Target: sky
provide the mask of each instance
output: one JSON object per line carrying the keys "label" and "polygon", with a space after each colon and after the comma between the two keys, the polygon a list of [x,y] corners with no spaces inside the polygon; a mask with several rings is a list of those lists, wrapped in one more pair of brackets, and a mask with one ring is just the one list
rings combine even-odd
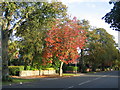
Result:
{"label": "sky", "polygon": [[109,12],[113,7],[113,5],[111,4],[109,4],[109,0],[59,0],[62,1],[68,8],[68,14],[73,17],[76,16],[74,17],[78,17],[76,18],[80,20],[84,19],[88,20],[90,23],[90,25],[98,28],[102,28],[106,29],[107,32],[115,37],[115,39],[113,39],[117,42],[115,43],[118,43],[118,32],[111,29],[113,28],[110,28],[110,25],[106,23],[105,22],[105,21],[101,18],[105,16],[105,14]]}

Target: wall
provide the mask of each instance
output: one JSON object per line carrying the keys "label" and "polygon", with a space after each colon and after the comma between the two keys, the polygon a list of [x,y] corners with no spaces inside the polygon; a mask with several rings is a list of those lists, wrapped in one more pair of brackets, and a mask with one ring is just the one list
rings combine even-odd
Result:
{"label": "wall", "polygon": [[30,70],[26,70],[24,71],[20,71],[19,76],[32,76],[45,75],[49,75],[56,74],[56,70],[34,70],[36,71]]}

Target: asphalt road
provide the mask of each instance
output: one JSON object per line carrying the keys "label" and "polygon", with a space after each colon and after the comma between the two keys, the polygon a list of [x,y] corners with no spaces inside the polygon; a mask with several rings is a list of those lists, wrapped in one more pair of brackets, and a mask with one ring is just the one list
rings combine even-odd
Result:
{"label": "asphalt road", "polygon": [[60,88],[58,89],[60,90],[60,89],[65,90],[73,88],[118,88],[119,84],[118,86],[119,83],[118,80],[119,82],[118,77],[119,79],[118,71],[111,71],[107,72],[102,72],[87,74],[79,76],[66,78],[42,78],[35,82],[20,84],[5,86],[2,87],[5,88]]}

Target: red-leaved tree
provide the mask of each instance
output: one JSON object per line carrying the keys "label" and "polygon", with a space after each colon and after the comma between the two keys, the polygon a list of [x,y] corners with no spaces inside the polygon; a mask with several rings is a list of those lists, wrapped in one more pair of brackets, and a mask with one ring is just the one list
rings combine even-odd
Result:
{"label": "red-leaved tree", "polygon": [[61,63],[60,66],[60,76],[62,76],[62,69],[63,63],[67,63],[66,64],[74,62],[78,57],[80,57],[77,50],[78,46],[81,50],[84,46],[86,41],[86,35],[85,37],[86,33],[84,29],[83,31],[81,26],[77,24],[78,20],[76,18],[72,18],[74,19],[72,20],[61,22],[61,20],[57,20],[55,24],[52,28],[51,30],[48,30],[47,35],[46,39],[45,37],[46,45],[43,55],[43,62],[44,62],[48,63],[46,62],[52,63],[53,61],[54,60],[48,58],[53,58],[51,57],[56,56]]}

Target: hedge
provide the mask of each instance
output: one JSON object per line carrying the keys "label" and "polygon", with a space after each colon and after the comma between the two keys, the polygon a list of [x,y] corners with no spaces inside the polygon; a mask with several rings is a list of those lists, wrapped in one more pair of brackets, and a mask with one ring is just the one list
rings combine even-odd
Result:
{"label": "hedge", "polygon": [[26,70],[30,70],[32,68],[29,66],[27,66]]}
{"label": "hedge", "polygon": [[24,66],[11,66],[7,67],[9,68],[9,74],[12,75],[18,76],[20,71],[24,70]]}
{"label": "hedge", "polygon": [[[24,66],[9,66],[8,68],[9,68],[9,75],[13,75],[13,76],[19,76],[19,73],[20,71],[24,70]],[[30,66],[27,66],[27,69],[26,70],[39,70],[34,68],[30,68]],[[55,70],[54,68],[44,68],[44,69],[42,69],[42,70]],[[40,70],[41,70],[41,69]]]}
{"label": "hedge", "polygon": [[77,69],[77,72],[79,68],[76,66],[67,66],[67,70],[65,71],[76,71]]}
{"label": "hedge", "polygon": [[45,68],[42,70],[56,70],[53,68]]}

